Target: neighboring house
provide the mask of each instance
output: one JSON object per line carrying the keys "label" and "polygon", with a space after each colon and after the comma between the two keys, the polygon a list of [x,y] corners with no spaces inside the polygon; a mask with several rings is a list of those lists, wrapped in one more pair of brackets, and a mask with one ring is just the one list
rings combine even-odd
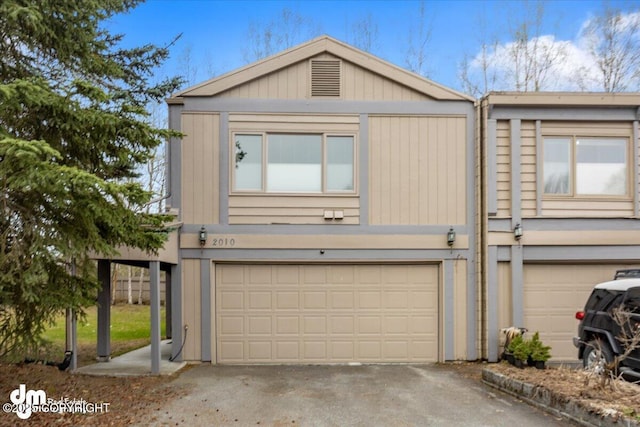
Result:
{"label": "neighboring house", "polygon": [[[274,56],[187,89],[168,99],[171,126],[185,136],[172,140],[168,149],[170,194],[167,204],[181,221],[178,268],[171,277],[174,355],[180,348],[188,325],[182,359],[226,364],[249,363],[429,362],[480,358],[479,313],[480,290],[476,272],[477,237],[475,108],[474,100],[329,37],[321,37]],[[455,240],[448,244],[449,231],[455,232]]]}
{"label": "neighboring house", "polygon": [[[483,328],[487,336],[486,358],[495,362],[498,354],[498,329],[513,325],[539,331],[542,340],[551,346],[554,360],[576,360],[577,352],[571,341],[578,326],[573,314],[583,307],[594,285],[599,282],[613,279],[616,269],[640,264],[639,179],[639,144],[640,94],[566,93],[491,93],[481,100],[482,144],[482,216],[484,224],[482,238],[484,280]],[[523,234],[518,240],[515,235],[516,228]]]}

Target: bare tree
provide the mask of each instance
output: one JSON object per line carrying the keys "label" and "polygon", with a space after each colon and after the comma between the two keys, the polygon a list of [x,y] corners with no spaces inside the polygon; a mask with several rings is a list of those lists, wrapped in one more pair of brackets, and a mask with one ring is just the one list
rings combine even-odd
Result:
{"label": "bare tree", "polygon": [[514,66],[511,71],[513,84],[515,84],[515,90],[526,92],[543,90],[549,73],[553,66],[563,59],[566,54],[560,45],[551,43],[549,38],[543,38],[540,32],[542,27],[544,15],[544,6],[542,2],[536,2],[532,8],[527,3],[528,12],[527,17],[513,29],[514,42],[509,46],[508,53]]}
{"label": "bare tree", "polygon": [[132,300],[132,268],[131,266],[127,266],[127,304],[131,305],[133,303]]}
{"label": "bare tree", "polygon": [[429,75],[428,64],[428,48],[432,32],[432,21],[428,19],[427,12],[424,0],[419,3],[418,19],[417,24],[414,24],[409,30],[406,58],[406,67],[411,71],[426,77]]}
{"label": "bare tree", "polygon": [[279,52],[320,34],[319,26],[310,18],[302,16],[299,13],[287,8],[283,8],[275,19],[270,21],[261,23],[253,22],[249,24],[247,40],[248,44],[243,53],[245,62],[249,63],[261,59]]}
{"label": "bare tree", "polygon": [[470,58],[467,54],[459,66],[459,76],[464,90],[476,97],[492,90],[540,91],[552,89],[553,83],[550,78],[567,57],[566,44],[557,42],[553,36],[546,36],[541,33],[544,22],[544,3],[540,1],[533,3],[523,1],[521,9],[523,14],[509,25],[509,34],[512,41],[502,44],[497,41],[490,41],[484,32],[479,53]]}
{"label": "bare tree", "polygon": [[352,24],[350,35],[350,43],[354,46],[366,52],[375,52],[379,47],[379,36],[378,25],[374,20],[370,13],[366,15],[366,16]]}
{"label": "bare tree", "polygon": [[626,14],[617,9],[607,6],[601,15],[593,18],[583,27],[583,36],[586,42],[588,51],[593,58],[598,71],[598,83],[605,92],[619,92],[629,90],[636,90],[640,85],[640,10]]}

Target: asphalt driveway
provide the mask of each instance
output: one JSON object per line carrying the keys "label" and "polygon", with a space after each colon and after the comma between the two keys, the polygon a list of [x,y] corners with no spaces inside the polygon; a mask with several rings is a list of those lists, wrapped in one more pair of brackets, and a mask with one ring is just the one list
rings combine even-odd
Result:
{"label": "asphalt driveway", "polygon": [[227,426],[458,426],[565,426],[573,424],[548,415],[513,398],[483,386],[478,380],[467,378],[452,370],[436,365],[294,366],[222,366],[200,365],[185,370],[170,386],[180,388],[182,394],[167,406],[158,409],[148,420],[152,425]]}

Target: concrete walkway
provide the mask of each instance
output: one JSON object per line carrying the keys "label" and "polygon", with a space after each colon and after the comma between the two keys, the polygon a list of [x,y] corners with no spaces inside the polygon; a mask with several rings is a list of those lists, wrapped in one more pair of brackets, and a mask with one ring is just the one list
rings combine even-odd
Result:
{"label": "concrete walkway", "polygon": [[[151,375],[151,346],[149,345],[111,359],[110,361],[97,363],[78,368],[73,372],[88,375],[121,376],[136,376]],[[176,373],[186,365],[186,362],[170,362],[169,359],[171,355],[171,340],[161,341],[160,375],[170,375]]]}

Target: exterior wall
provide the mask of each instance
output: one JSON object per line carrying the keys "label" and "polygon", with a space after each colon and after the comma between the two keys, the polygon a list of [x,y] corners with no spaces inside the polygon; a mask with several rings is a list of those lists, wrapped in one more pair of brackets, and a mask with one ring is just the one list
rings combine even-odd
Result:
{"label": "exterior wall", "polygon": [[[638,124],[638,96],[577,94],[490,94],[482,100],[482,180],[483,216],[485,220],[482,228],[483,258],[486,268],[482,286],[486,299],[483,303],[486,329],[483,356],[492,361],[498,360],[500,339],[498,330],[511,326],[525,326],[532,332],[539,330],[542,339],[552,345],[552,354],[556,360],[571,360],[578,356],[570,342],[576,327],[574,313],[582,308],[587,294],[598,281],[612,278],[616,269],[640,264],[640,229],[638,203],[640,128]],[[628,196],[564,196],[544,194],[543,171],[543,138],[552,136],[583,137],[624,137],[630,141],[627,158]],[[514,227],[522,226],[522,239],[515,239]]]}
{"label": "exterior wall", "polygon": [[[338,58],[328,51],[305,57],[305,51],[316,49],[318,45],[296,48],[188,90],[169,101],[171,126],[185,135],[182,141],[171,140],[170,208],[179,211],[182,291],[175,303],[180,305],[182,322],[189,325],[183,359],[216,362],[217,264],[265,265],[369,265],[426,264],[438,266],[438,360],[477,359],[480,342],[478,334],[479,294],[476,279],[477,256],[475,146],[474,130],[475,112],[473,102],[461,95],[354,50],[328,41],[334,51],[341,53],[341,95],[334,98],[310,97],[310,60]],[[327,133],[354,135],[355,146],[354,193],[295,194],[233,191],[233,134],[242,132]],[[447,242],[447,233],[452,226],[457,236],[450,247]],[[209,236],[201,243],[198,234],[203,225]]]}
{"label": "exterior wall", "polygon": [[[310,72],[308,59],[295,64],[287,66],[277,71],[221,93],[220,97],[254,99],[303,99],[309,97],[308,81]],[[343,60],[343,72],[342,79],[343,89],[342,100],[395,101],[412,101],[427,100],[431,98],[403,85],[395,83],[381,75],[373,73],[348,61]],[[327,54],[321,54],[312,59],[339,59],[334,56]]]}
{"label": "exterior wall", "polygon": [[188,328],[187,335],[182,353],[182,359],[188,361],[197,361],[202,360],[202,342],[200,338],[202,333],[201,320],[201,302],[202,296],[200,274],[200,262],[196,259],[184,259],[182,262],[182,296],[183,312],[182,324]]}
{"label": "exterior wall", "polygon": [[219,211],[218,207],[219,193],[219,178],[216,166],[219,162],[219,114],[186,113],[182,114],[182,131],[184,135],[182,142],[182,194],[183,200],[181,213],[184,223],[196,223],[207,224],[219,222]]}
{"label": "exterior wall", "polygon": [[370,147],[369,218],[370,224],[381,225],[393,224],[414,225],[437,224],[441,225],[465,223],[467,195],[466,180],[467,172],[465,159],[468,154],[465,145],[467,123],[465,117],[376,116],[369,118]]}

